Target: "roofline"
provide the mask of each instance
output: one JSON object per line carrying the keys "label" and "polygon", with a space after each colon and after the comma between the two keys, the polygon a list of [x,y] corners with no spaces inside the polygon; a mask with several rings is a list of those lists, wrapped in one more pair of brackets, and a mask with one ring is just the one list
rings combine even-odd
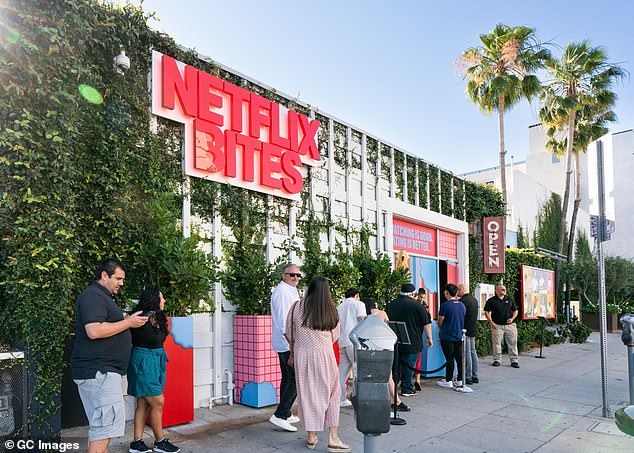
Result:
{"label": "roofline", "polygon": [[[474,174],[478,174],[486,172],[495,170],[499,170],[500,166],[493,166],[495,167],[490,167],[478,170],[476,170],[460,174],[459,176],[464,177],[469,176]],[[517,165],[526,163],[526,159],[522,161],[514,162],[507,164],[506,165],[507,168],[512,166],[513,165]]]}
{"label": "roofline", "polygon": [[258,80],[219,62],[208,56],[202,54],[194,49],[190,49],[182,45],[176,44],[180,49],[186,52],[194,52],[197,57],[203,61],[217,66],[224,70],[240,77],[248,81],[285,98],[319,114],[327,117],[362,134],[375,140],[380,143],[388,146],[413,158],[421,160],[429,165],[431,165],[438,169],[457,177],[462,177],[453,171],[440,166],[428,160],[405,149],[366,131],[319,108],[281,91],[274,88]]}

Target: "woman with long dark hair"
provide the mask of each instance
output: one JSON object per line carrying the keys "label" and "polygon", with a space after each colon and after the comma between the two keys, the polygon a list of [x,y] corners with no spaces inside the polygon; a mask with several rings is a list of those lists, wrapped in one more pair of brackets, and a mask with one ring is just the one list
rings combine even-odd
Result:
{"label": "woman with long dark hair", "polygon": [[[163,390],[165,385],[166,363],[168,359],[163,346],[169,332],[167,318],[163,310],[165,302],[162,292],[155,288],[150,288],[143,291],[139,301],[133,312],[141,311],[150,319],[142,327],[130,329],[132,340],[132,347],[128,369],[128,394],[137,397],[134,421],[134,439],[129,448],[129,453],[146,453],[150,452],[177,453],[181,449],[170,443],[163,435],[162,422],[162,413],[164,402]],[[148,417],[148,412],[150,425],[155,438],[153,449],[149,448],[142,439],[145,422]]]}
{"label": "woman with long dark hair", "polygon": [[343,443],[338,434],[340,389],[337,365],[333,350],[333,343],[339,338],[339,319],[337,310],[332,300],[327,279],[321,276],[316,276],[310,281],[305,298],[295,303],[289,312],[286,324],[286,337],[291,345],[298,395],[299,416],[304,423],[307,434],[306,447],[313,450],[318,443],[317,433],[327,427],[329,431],[328,452],[343,453],[351,451],[351,447]]}

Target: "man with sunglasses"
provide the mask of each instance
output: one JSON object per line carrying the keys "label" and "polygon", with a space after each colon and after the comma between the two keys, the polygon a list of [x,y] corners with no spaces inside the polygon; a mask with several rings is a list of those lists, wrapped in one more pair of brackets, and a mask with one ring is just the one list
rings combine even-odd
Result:
{"label": "man with sunglasses", "polygon": [[300,299],[297,286],[301,277],[299,267],[294,264],[286,264],[282,270],[281,281],[272,292],[271,303],[272,327],[271,343],[279,358],[282,377],[280,385],[280,400],[276,410],[269,420],[273,424],[287,431],[294,432],[298,429],[291,424],[299,421],[298,417],[292,415],[291,409],[297,395],[294,369],[287,364],[290,354],[290,347],[284,335],[286,328],[286,319],[293,303]]}
{"label": "man with sunglasses", "polygon": [[502,339],[507,343],[512,368],[519,368],[519,357],[517,343],[517,328],[514,322],[518,314],[518,309],[514,300],[506,295],[506,287],[502,284],[498,284],[495,288],[496,295],[487,300],[484,309],[484,313],[490,325],[492,334],[493,358],[492,366],[499,367],[500,365],[502,350]]}

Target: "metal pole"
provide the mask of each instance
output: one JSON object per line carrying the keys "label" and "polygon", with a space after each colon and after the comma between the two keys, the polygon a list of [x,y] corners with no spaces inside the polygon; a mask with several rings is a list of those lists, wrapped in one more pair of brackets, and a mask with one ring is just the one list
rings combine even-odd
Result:
{"label": "metal pole", "polygon": [[[397,340],[394,346],[394,351],[393,372],[394,391],[393,406],[393,415],[390,419],[390,425],[406,425],[407,421],[397,416],[398,412],[397,397],[397,380],[400,378],[399,373],[399,361],[398,348],[400,337],[397,332]],[[365,445],[365,439],[364,442]]]}
{"label": "metal pole", "polygon": [[462,332],[462,359],[461,357],[462,363],[462,375],[461,377],[462,383],[461,387],[465,388],[466,384],[466,358],[465,349],[466,329],[463,329]]}
{"label": "metal pole", "polygon": [[539,356],[535,356],[535,358],[545,359],[546,357],[543,356],[543,335],[545,328],[545,319],[547,318],[539,316],[541,322],[540,341],[540,352]]}
{"label": "metal pole", "polygon": [[474,389],[472,389],[466,385],[466,329],[462,329],[462,352],[461,356],[462,370],[462,375],[461,377],[462,381],[462,385],[458,387],[454,387],[454,391],[465,393],[472,393]]}
{"label": "metal pole", "polygon": [[364,434],[364,453],[373,453],[377,451],[378,451],[377,446],[377,441],[378,435],[376,434],[366,434],[368,433]]}
{"label": "metal pole", "polygon": [[629,371],[630,383],[630,405],[634,407],[634,346],[627,346],[627,367]]}
{"label": "metal pole", "polygon": [[598,271],[599,299],[600,332],[601,354],[602,385],[603,409],[602,414],[604,418],[610,418],[610,413],[608,387],[607,352],[607,328],[605,286],[605,276],[604,257],[602,245],[605,235],[605,187],[603,161],[603,145],[600,139],[597,143],[597,160],[599,213],[598,219],[596,245],[597,247]]}

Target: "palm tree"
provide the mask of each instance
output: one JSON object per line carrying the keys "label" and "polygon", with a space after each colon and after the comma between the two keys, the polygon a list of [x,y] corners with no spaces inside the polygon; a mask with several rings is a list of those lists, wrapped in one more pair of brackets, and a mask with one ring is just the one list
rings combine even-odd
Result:
{"label": "palm tree", "polygon": [[[581,200],[579,153],[584,152],[589,144],[608,132],[606,124],[617,119],[612,109],[617,97],[610,89],[615,81],[627,73],[615,64],[608,63],[605,49],[601,47],[591,47],[587,41],[579,43],[569,43],[560,60],[550,59],[545,66],[552,80],[547,81],[542,92],[542,106],[540,113],[542,123],[546,126],[549,139],[547,145],[556,155],[561,156],[565,153],[566,161],[565,186],[562,217],[566,220],[570,194],[570,182],[573,154],[575,159],[575,197],[570,228],[568,260],[571,261],[578,208]],[[561,223],[557,252],[562,253],[564,244],[565,222]]]}
{"label": "palm tree", "polygon": [[467,82],[466,92],[470,100],[479,106],[482,111],[489,114],[496,110],[498,114],[500,172],[503,200],[507,202],[505,163],[504,122],[504,113],[516,105],[523,99],[530,99],[539,92],[541,87],[538,79],[533,73],[550,58],[550,52],[542,47],[536,36],[534,28],[522,27],[512,27],[499,23],[490,33],[479,35],[482,45],[465,50],[459,58],[457,64],[462,71]]}
{"label": "palm tree", "polygon": [[[570,43],[566,48],[560,60],[550,59],[545,67],[552,79],[545,83],[542,93],[542,107],[540,111],[542,122],[547,128],[548,141],[547,146],[559,157],[565,153],[566,163],[564,197],[558,241],[558,252],[562,253],[564,245],[565,225],[570,195],[570,182],[573,154],[575,159],[575,196],[568,240],[567,261],[569,265],[572,261],[577,214],[581,200],[581,173],[579,159],[580,153],[585,151],[589,143],[608,133],[607,123],[616,120],[616,116],[612,110],[617,97],[610,89],[615,81],[627,73],[615,64],[608,63],[605,49],[600,47],[590,47],[588,40],[580,43]],[[569,275],[566,280],[566,308],[570,299],[570,280]],[[558,261],[556,269],[556,279],[558,282],[560,265]]]}

